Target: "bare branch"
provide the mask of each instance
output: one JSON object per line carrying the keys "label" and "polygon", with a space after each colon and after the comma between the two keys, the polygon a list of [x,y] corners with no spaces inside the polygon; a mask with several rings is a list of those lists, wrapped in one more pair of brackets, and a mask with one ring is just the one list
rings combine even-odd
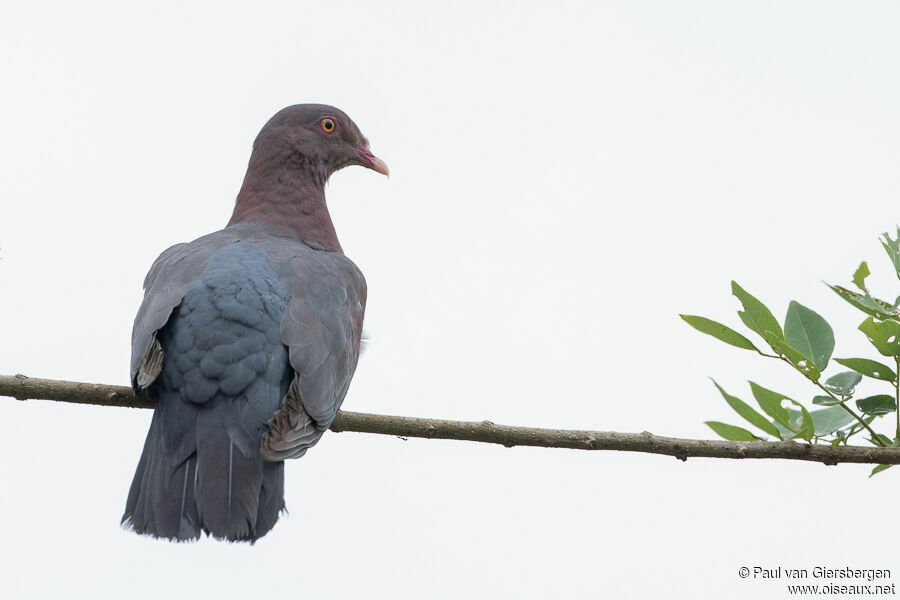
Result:
{"label": "bare branch", "polygon": [[[740,442],[682,439],[658,436],[648,433],[629,433],[533,428],[497,425],[488,421],[469,422],[381,415],[340,411],[330,428],[337,432],[348,431],[410,437],[462,440],[498,444],[506,446],[529,446],[591,450],[611,450],[668,455],[685,461],[688,457],[786,459],[819,462],[830,465],[848,463],[900,464],[900,448],[886,448],[851,446],[836,446],[789,441],[769,442]],[[151,408],[156,404],[152,399],[134,395],[129,387],[39,379],[17,376],[0,376],[0,396],[10,396],[20,400],[40,399],[118,407]]]}
{"label": "bare branch", "polygon": [[93,405],[141,408],[155,408],[155,399],[136,396],[130,387],[33,378],[18,374],[14,376],[0,376],[0,396],[9,396],[19,400],[38,399]]}

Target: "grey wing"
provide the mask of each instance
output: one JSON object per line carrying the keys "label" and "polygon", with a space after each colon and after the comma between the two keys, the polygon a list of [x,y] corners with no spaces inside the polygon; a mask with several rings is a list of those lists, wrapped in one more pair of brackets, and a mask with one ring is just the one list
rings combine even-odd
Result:
{"label": "grey wing", "polygon": [[166,324],[174,308],[181,303],[188,285],[202,274],[216,250],[233,241],[235,237],[223,232],[217,232],[188,243],[178,244],[164,251],[153,264],[144,281],[144,299],[135,319],[132,335],[131,382],[136,392],[146,390],[158,376],[162,367],[163,351],[157,339],[157,331]]}
{"label": "grey wing", "polygon": [[290,363],[295,373],[292,383],[281,407],[269,422],[269,430],[262,438],[261,455],[268,460],[280,460],[302,456],[308,448],[314,445],[331,424],[346,394],[358,361],[366,296],[366,284],[361,272],[349,259],[338,253],[310,251],[292,257],[280,263],[279,273],[282,284],[291,298],[281,324],[281,340],[289,349]]}

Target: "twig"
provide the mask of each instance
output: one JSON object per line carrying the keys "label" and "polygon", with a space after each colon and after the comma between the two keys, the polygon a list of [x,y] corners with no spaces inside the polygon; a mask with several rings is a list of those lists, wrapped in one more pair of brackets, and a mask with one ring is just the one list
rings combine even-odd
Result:
{"label": "twig", "polygon": [[[529,446],[591,450],[612,450],[666,455],[685,460],[689,457],[744,459],[786,459],[819,462],[829,465],[851,463],[900,464],[900,448],[819,445],[790,441],[766,442],[742,442],[682,439],[659,436],[648,433],[629,433],[533,428],[498,425],[488,421],[471,422],[380,415],[340,411],[330,428],[337,432],[348,431],[408,437],[462,440],[498,444],[506,446]],[[17,376],[0,376],[0,396],[10,396],[20,400],[37,399],[121,407],[152,408],[155,402],[150,398],[136,397],[129,387],[50,380]]]}

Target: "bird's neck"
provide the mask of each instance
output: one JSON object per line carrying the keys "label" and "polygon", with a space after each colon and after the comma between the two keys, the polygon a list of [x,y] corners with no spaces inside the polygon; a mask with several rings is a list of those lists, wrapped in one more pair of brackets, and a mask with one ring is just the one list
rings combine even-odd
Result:
{"label": "bird's neck", "polygon": [[324,190],[325,178],[289,168],[256,170],[252,162],[237,198],[233,214],[228,225],[244,222],[265,224],[303,241],[330,251],[342,252],[326,202]]}

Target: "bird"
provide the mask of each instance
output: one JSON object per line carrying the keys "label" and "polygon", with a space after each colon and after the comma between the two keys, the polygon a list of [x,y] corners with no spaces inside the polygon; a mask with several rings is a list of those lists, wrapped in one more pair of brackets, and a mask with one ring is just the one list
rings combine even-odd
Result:
{"label": "bird", "polygon": [[126,502],[121,526],[140,534],[173,541],[193,541],[205,534],[219,540],[254,543],[271,530],[284,510],[284,460],[303,456],[328,430],[346,394],[360,355],[367,288],[362,272],[342,251],[325,199],[325,184],[335,171],[355,164],[389,176],[388,166],[371,152],[367,138],[342,110],[323,104],[297,104],[278,111],[261,129],[252,146],[248,167],[231,216],[224,229],[165,250],[152,265],[144,281],[144,296],[132,330],[131,382],[135,392],[155,398],[157,402]]}

